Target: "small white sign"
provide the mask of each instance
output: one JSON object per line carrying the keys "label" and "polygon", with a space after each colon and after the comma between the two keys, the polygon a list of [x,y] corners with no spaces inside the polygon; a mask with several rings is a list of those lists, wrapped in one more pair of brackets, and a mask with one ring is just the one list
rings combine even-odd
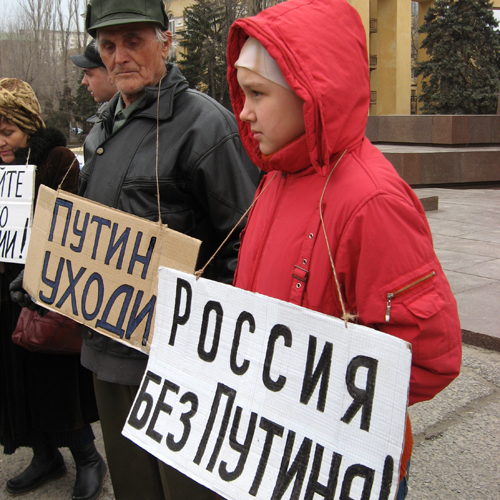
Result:
{"label": "small white sign", "polygon": [[0,165],[0,262],[6,262],[25,263],[32,224],[35,177],[35,165]]}
{"label": "small white sign", "polygon": [[166,268],[160,268],[156,322],[147,370],[123,431],[124,435],[160,459],[230,500],[318,499],[393,500],[398,487],[399,466],[404,440],[411,361],[410,345],[401,340],[366,327],[350,324],[347,329],[341,320],[288,303]]}

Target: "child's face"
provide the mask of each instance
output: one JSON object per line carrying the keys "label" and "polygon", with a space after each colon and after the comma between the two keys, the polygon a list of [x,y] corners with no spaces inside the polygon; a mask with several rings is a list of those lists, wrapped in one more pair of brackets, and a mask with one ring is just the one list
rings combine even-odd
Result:
{"label": "child's face", "polygon": [[239,116],[241,120],[250,124],[253,136],[259,143],[260,150],[265,156],[277,151],[287,144],[304,134],[305,130],[303,111],[303,101],[294,93],[246,68],[237,68],[237,78],[245,96],[245,105]]}

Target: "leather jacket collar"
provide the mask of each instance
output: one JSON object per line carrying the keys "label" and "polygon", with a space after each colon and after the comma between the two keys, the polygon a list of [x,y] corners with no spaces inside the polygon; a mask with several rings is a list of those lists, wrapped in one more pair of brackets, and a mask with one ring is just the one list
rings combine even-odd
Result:
{"label": "leather jacket collar", "polygon": [[[167,73],[162,80],[160,90],[162,98],[162,104],[159,110],[159,121],[167,120],[172,116],[174,99],[176,94],[186,89],[189,85],[187,81],[178,68],[174,63],[167,63]],[[140,108],[131,116],[135,117],[143,117],[156,119],[157,115],[157,108],[158,86],[153,87],[146,87],[145,91],[146,97]],[[100,119],[104,122],[108,132],[112,129],[112,125],[117,104],[121,94],[117,93],[112,99],[109,104],[101,114]]]}

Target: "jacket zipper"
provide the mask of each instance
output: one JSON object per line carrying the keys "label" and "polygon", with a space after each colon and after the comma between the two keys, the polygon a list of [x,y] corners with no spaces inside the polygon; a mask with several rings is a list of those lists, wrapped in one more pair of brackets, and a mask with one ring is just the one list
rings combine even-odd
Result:
{"label": "jacket zipper", "polygon": [[386,322],[390,322],[391,304],[392,299],[416,285],[436,275],[435,271],[433,271],[419,278],[412,282],[393,292],[387,293],[387,305],[385,319]]}

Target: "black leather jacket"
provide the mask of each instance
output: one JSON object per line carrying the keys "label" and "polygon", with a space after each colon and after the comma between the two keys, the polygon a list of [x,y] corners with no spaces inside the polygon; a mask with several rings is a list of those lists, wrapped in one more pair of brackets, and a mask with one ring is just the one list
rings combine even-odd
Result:
{"label": "black leather jacket", "polygon": [[[161,83],[159,114],[158,172],[162,221],[172,229],[202,240],[197,269],[205,264],[251,203],[258,183],[259,171],[249,160],[240,142],[234,115],[207,96],[188,88],[188,84],[176,65],[169,63],[167,75]],[[112,133],[115,109],[119,96],[113,98],[89,135],[85,145],[85,164],[81,172],[79,194],[86,198],[150,220],[158,220],[156,169],[157,108],[158,88],[146,88],[146,97],[143,103],[116,133]],[[148,358],[143,354],[100,334],[90,332],[82,351],[82,364],[96,373],[98,378],[111,382],[139,386]],[[240,226],[234,233],[205,272],[204,277],[232,284],[239,247]]]}

